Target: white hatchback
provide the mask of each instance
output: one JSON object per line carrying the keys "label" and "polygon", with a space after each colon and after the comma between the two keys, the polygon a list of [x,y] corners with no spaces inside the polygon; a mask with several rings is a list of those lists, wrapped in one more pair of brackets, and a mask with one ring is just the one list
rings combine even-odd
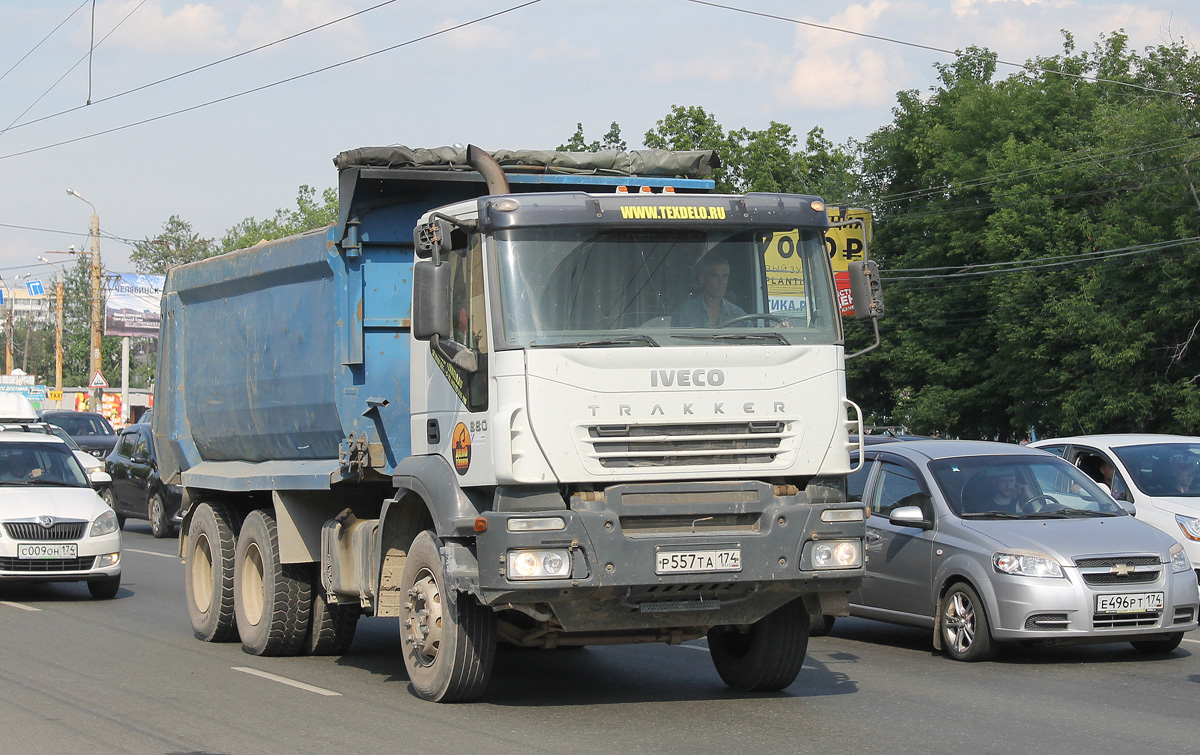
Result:
{"label": "white hatchback", "polygon": [[1146,434],[1068,436],[1066,437],[1040,440],[1029,445],[1061,456],[1107,486],[1115,499],[1134,504],[1138,519],[1167,533],[1183,545],[1191,562],[1197,566],[1197,576],[1200,581],[1200,437]]}
{"label": "white hatchback", "polygon": [[57,437],[32,433],[0,433],[0,583],[14,581],[85,581],[93,597],[103,599],[114,598],[120,587],[121,536],[115,513],[96,493],[71,449]]}

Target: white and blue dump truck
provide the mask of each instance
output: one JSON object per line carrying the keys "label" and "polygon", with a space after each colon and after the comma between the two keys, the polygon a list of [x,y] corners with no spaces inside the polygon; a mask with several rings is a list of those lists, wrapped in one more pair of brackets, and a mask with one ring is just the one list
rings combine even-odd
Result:
{"label": "white and blue dump truck", "polygon": [[[720,678],[738,690],[777,690],[793,683],[805,659],[811,615],[843,614],[863,575],[864,508],[843,495],[859,412],[845,394],[843,320],[824,242],[828,213],[817,197],[777,194],[714,195],[712,152],[568,153],[367,147],[338,155],[340,217],[328,227],[174,268],[166,280],[153,430],[163,478],[185,489],[180,551],[186,565],[186,602],[196,638],[212,642],[239,640],[254,655],[341,654],[350,646],[359,616],[396,617],[403,660],[415,695],[434,701],[466,701],[484,694],[498,642],[541,648],[645,642],[679,643],[705,637]],[[857,318],[883,313],[874,262],[850,265]],[[788,264],[783,274],[766,263],[771,250]],[[791,297],[782,311],[772,312],[772,295]]]}

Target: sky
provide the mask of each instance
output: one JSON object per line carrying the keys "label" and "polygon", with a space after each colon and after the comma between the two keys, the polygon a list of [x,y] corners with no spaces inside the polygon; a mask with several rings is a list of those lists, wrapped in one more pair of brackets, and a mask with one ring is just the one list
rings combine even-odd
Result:
{"label": "sky", "polygon": [[[332,157],[345,149],[396,144],[418,147],[473,143],[488,149],[558,147],[582,124],[588,140],[601,138],[615,120],[632,150],[673,105],[702,106],[728,130],[786,123],[801,138],[816,125],[835,143],[864,138],[891,122],[897,91],[928,91],[936,82],[935,64],[953,62],[952,50],[981,45],[1011,63],[1062,52],[1064,29],[1085,49],[1107,34],[1124,29],[1134,49],[1181,40],[1194,50],[1200,42],[1200,3],[1195,0],[901,0],[837,3],[796,0],[358,0],[96,0],[93,22],[91,0],[0,0],[0,278],[50,279],[55,271],[37,256],[72,265],[69,247],[86,250],[92,207],[66,191],[76,190],[99,214],[103,265],[111,272],[131,272],[132,242],[156,235],[173,214],[213,239],[246,217],[269,218],[277,208],[294,206],[299,185],[336,186]],[[1001,64],[1001,77],[1018,70]]]}

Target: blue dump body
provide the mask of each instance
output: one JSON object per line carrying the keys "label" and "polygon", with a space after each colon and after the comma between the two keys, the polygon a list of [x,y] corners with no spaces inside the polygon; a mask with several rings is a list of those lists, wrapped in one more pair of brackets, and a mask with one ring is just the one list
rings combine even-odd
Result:
{"label": "blue dump body", "polygon": [[[428,210],[488,194],[483,178],[476,172],[355,167],[339,172],[340,215],[338,224],[171,269],[166,282],[154,429],[163,477],[177,483],[182,472],[193,471],[186,484],[220,490],[323,489],[352,472],[341,459],[351,458],[355,443],[368,445],[378,473],[387,474],[411,452],[409,378],[413,230],[420,216]],[[558,191],[610,192],[617,186],[671,186],[682,193],[711,191],[712,180],[548,174],[509,174],[511,192]]]}

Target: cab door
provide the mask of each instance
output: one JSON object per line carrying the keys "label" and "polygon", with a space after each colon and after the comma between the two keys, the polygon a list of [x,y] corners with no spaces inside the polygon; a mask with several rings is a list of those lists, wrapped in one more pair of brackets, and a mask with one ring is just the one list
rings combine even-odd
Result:
{"label": "cab door", "polygon": [[149,484],[152,471],[153,461],[150,449],[150,434],[147,428],[139,426],[131,434],[133,445],[128,464],[129,476],[129,496],[128,503],[131,509],[138,515],[144,517],[148,515]]}
{"label": "cab door", "polygon": [[866,574],[861,591],[862,604],[871,608],[910,615],[932,617],[935,611],[932,586],[932,556],[935,540],[935,530],[912,526],[899,526],[889,522],[888,517],[897,507],[916,506],[921,509],[927,522],[934,522],[932,501],[925,483],[916,469],[897,459],[881,458],[873,484],[868,492],[870,512],[866,525]]}

